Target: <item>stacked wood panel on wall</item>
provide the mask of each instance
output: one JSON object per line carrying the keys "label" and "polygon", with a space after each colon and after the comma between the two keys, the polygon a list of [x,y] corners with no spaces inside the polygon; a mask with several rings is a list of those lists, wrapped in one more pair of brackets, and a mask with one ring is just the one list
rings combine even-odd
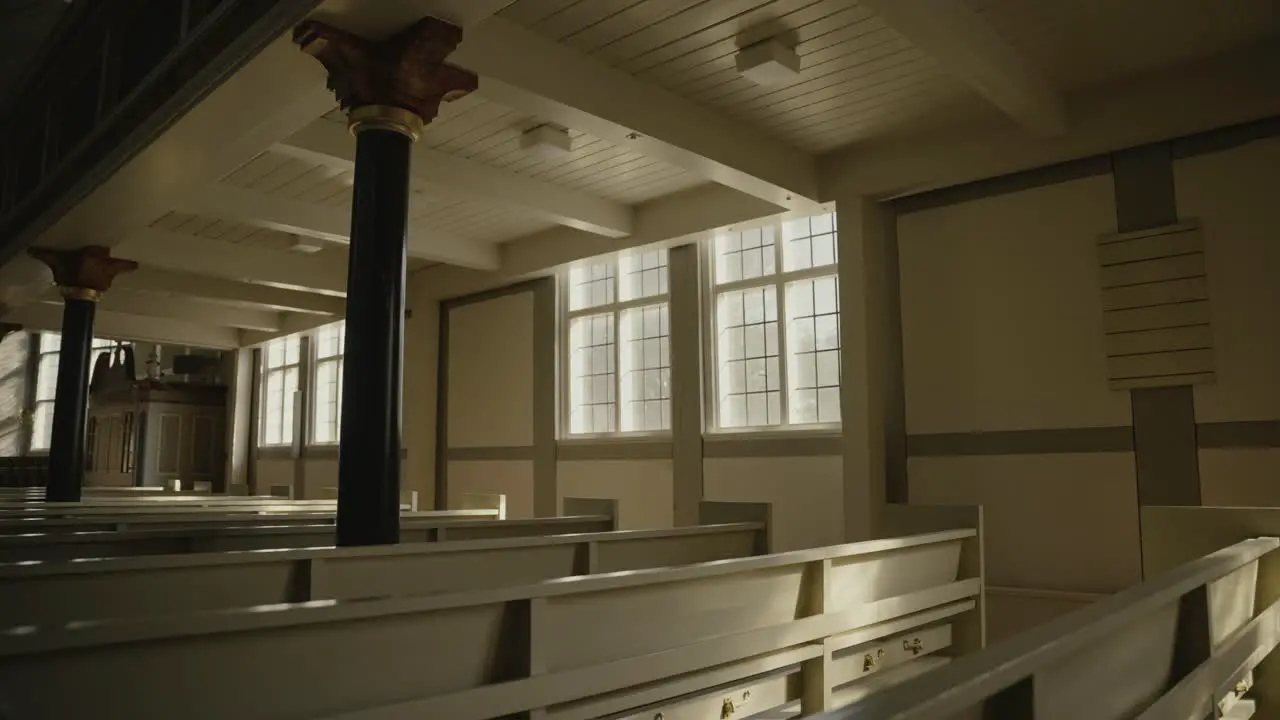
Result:
{"label": "stacked wood panel on wall", "polygon": [[1077,593],[1111,593],[1140,580],[1136,485],[1129,396],[1109,387],[1095,238],[1116,229],[1111,175],[1097,175],[901,213],[898,225],[901,277],[909,496],[912,504],[983,504],[987,526],[987,582],[998,589],[990,596],[993,639],[1073,607]]}
{"label": "stacked wood panel on wall", "polygon": [[1217,370],[1215,382],[1195,385],[1194,396],[1202,498],[1205,505],[1245,505],[1280,506],[1280,375],[1280,280],[1280,203],[1276,202],[1280,179],[1280,138],[1272,137],[1209,153],[1174,159],[1174,176],[1180,216],[1197,218],[1203,226],[1206,265],[1211,296],[1210,313]]}

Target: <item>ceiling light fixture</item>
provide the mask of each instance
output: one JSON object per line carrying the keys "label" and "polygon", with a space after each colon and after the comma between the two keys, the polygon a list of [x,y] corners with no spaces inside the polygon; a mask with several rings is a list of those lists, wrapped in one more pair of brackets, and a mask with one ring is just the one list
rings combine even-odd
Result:
{"label": "ceiling light fixture", "polygon": [[547,160],[567,154],[572,151],[572,141],[566,129],[555,125],[543,124],[525,131],[521,136],[521,148],[542,160]]}
{"label": "ceiling light fixture", "polygon": [[792,80],[800,73],[801,65],[800,58],[794,49],[785,45],[776,38],[771,38],[740,49],[736,56],[736,64],[739,74],[756,84],[764,86],[778,85]]}

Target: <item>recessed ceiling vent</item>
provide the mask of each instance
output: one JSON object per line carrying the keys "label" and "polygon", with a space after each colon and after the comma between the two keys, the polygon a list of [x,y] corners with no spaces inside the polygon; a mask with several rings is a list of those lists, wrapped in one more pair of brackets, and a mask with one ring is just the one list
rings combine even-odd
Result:
{"label": "recessed ceiling vent", "polygon": [[525,131],[521,137],[521,148],[542,160],[552,159],[569,153],[572,149],[572,142],[567,129],[546,123]]}
{"label": "recessed ceiling vent", "polygon": [[758,85],[771,86],[784,84],[795,79],[800,72],[801,65],[800,58],[794,49],[784,44],[775,37],[745,47],[739,50],[736,56],[736,64],[739,74]]}

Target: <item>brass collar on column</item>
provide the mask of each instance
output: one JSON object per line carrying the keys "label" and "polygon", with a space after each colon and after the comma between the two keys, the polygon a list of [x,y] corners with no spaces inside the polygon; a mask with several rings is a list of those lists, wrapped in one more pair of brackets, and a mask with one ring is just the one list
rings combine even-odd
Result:
{"label": "brass collar on column", "polygon": [[365,129],[374,128],[389,130],[400,133],[416,141],[422,132],[424,125],[423,119],[411,111],[396,107],[381,105],[367,105],[351,109],[348,114],[350,131],[354,135]]}
{"label": "brass collar on column", "polygon": [[59,288],[62,298],[71,299],[86,300],[92,302],[96,302],[101,298],[101,293],[97,290],[78,287],[63,286]]}

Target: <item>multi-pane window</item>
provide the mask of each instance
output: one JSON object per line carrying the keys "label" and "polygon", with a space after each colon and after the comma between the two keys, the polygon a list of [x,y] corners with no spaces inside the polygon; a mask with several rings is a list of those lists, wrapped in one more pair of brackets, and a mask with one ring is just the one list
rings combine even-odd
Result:
{"label": "multi-pane window", "polygon": [[668,262],[666,249],[653,248],[622,252],[617,255],[585,261],[569,268],[566,279],[567,319],[567,434],[579,435],[661,431],[670,429],[670,365],[668,300]]}
{"label": "multi-pane window", "polygon": [[[59,364],[60,342],[60,335],[56,333],[43,333],[38,336],[38,359],[35,400],[33,410],[31,450],[48,450],[50,446],[54,404]],[[92,342],[89,368],[91,373],[99,356],[125,344],[111,340],[95,338]]]}
{"label": "multi-pane window", "polygon": [[262,412],[260,445],[265,446],[282,446],[292,444],[294,435],[294,422],[295,394],[298,389],[301,341],[299,335],[269,341],[265,347],[263,353]]}
{"label": "multi-pane window", "polygon": [[755,228],[719,234],[712,243],[713,339],[716,426],[723,429],[775,427],[836,423],[840,421],[840,342],[835,217],[831,212],[810,217],[779,220]]}
{"label": "multi-pane window", "polygon": [[343,358],[345,334],[345,322],[338,322],[318,329],[314,337],[315,361],[314,408],[312,442],[319,444],[338,443],[341,412]]}

